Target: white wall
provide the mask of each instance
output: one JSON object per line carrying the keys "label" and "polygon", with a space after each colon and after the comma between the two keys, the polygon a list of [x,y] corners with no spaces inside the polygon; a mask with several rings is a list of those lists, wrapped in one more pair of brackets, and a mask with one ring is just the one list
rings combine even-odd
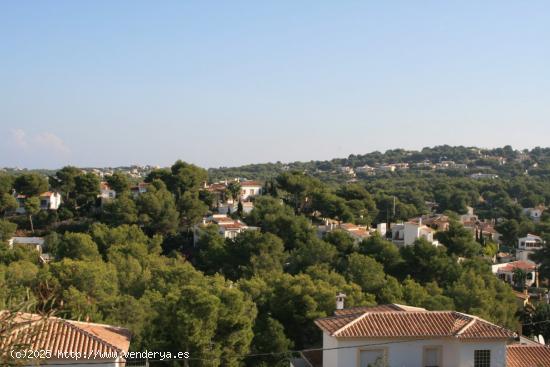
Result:
{"label": "white wall", "polygon": [[[338,356],[339,350],[323,350],[323,367],[334,367],[338,366]],[[323,332],[323,348],[328,349],[338,347],[338,341],[334,338],[330,336],[327,332]]]}
{"label": "white wall", "polygon": [[474,351],[477,349],[487,349],[491,350],[491,367],[502,367],[506,366],[506,344],[502,342],[487,342],[483,343],[467,342],[461,342],[460,355],[461,366],[468,367],[474,367]]}
{"label": "white wall", "polygon": [[404,225],[404,245],[406,246],[413,245],[415,241],[419,238],[419,228],[416,224],[406,223]]}
{"label": "white wall", "polygon": [[241,196],[240,194],[241,199],[245,200],[249,198],[250,197],[260,195],[262,191],[262,186],[243,186],[241,189]]}
{"label": "white wall", "polygon": [[[323,339],[324,348],[349,347],[342,349],[323,351],[323,367],[360,367],[358,363],[359,349],[369,347],[364,345],[372,345],[373,349],[386,348],[389,367],[423,367],[423,352],[425,346],[442,346],[443,367],[474,367],[474,350],[485,349],[491,350],[491,367],[504,367],[506,359],[506,341],[468,342],[453,338],[430,339],[426,340],[414,339],[407,340],[385,339],[376,340],[360,339],[336,339],[324,333]],[[401,343],[387,343],[397,341]]]}

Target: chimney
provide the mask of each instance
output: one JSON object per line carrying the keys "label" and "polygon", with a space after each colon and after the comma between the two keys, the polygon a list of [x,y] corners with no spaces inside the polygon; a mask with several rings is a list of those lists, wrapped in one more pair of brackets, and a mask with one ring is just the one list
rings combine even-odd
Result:
{"label": "chimney", "polygon": [[345,294],[340,292],[336,297],[336,310],[340,310],[344,309],[344,303],[346,296]]}

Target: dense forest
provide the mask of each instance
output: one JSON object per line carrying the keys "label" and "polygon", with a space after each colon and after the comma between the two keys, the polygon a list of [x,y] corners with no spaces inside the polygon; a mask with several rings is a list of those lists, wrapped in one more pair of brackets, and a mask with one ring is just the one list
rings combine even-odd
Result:
{"label": "dense forest", "polygon": [[[545,214],[538,223],[525,216],[523,209],[550,203],[550,148],[518,152],[509,147],[491,150],[442,146],[419,151],[391,150],[324,162],[264,164],[206,170],[179,160],[169,168],[153,170],[146,178],[147,192],[132,196],[130,178],[119,172],[105,178],[117,198],[101,204],[98,200],[100,177],[71,166],[46,175],[40,172],[5,172],[0,177],[0,308],[12,308],[30,300],[38,311],[53,308],[58,316],[128,327],[133,333],[132,350],[190,351],[190,366],[285,366],[293,351],[320,345],[322,335],[312,321],[333,313],[336,293],[346,293],[346,306],[400,303],[435,310],[456,310],[475,315],[518,331],[525,320],[550,320],[550,308],[543,306],[536,310],[519,310],[512,288],[491,274],[491,259],[498,249],[494,243],[474,237],[456,219],[471,207],[480,218],[494,221],[505,247],[512,251],[519,237],[529,233],[539,234],[550,244],[550,216]],[[258,230],[245,231],[234,239],[225,239],[213,224],[203,229],[196,244],[193,240],[194,229],[215,207],[212,193],[204,190],[204,183],[238,177],[259,180],[264,184],[264,195],[254,198],[254,209],[248,214],[232,214]],[[335,230],[320,238],[315,227],[325,218],[369,226],[402,221],[433,211],[447,214],[452,220],[449,230],[435,235],[444,246],[436,247],[421,239],[412,246],[398,248],[384,237],[375,234],[359,243],[343,231]],[[6,241],[15,234],[45,237],[45,249],[54,259],[44,264],[35,251],[19,247],[10,248]],[[350,177],[341,167],[377,166],[396,163],[410,163],[411,169]],[[61,193],[64,201],[58,210],[40,210],[38,195],[48,189]],[[435,164],[444,161],[467,164],[468,168],[436,170],[413,165],[428,161]],[[550,248],[537,253],[542,280],[550,278]],[[13,194],[25,195],[25,215],[12,214],[18,204]],[[524,333],[550,334],[547,324],[523,328]],[[494,178],[474,179],[469,175],[479,172],[495,174]]]}

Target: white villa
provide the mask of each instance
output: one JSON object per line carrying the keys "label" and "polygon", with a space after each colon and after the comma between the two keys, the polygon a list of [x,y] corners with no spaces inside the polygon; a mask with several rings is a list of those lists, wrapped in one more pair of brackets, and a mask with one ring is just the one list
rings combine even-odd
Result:
{"label": "white villa", "polygon": [[[60,193],[56,192],[52,192],[48,191],[43,193],[39,195],[40,209],[45,210],[55,210],[59,209],[62,201]],[[25,202],[27,199],[27,195],[17,195],[16,200],[18,205],[15,212],[19,214],[25,214]]]}
{"label": "white villa", "polygon": [[517,333],[474,316],[454,311],[428,311],[422,308],[412,307],[394,304],[370,307],[342,308],[336,310],[334,316],[318,319],[314,322],[323,331],[323,342],[322,361],[314,365],[321,367],[405,367],[521,367],[550,366],[550,348],[527,340],[517,343]]}
{"label": "white villa", "polygon": [[250,227],[241,221],[233,219],[225,215],[221,214],[215,214],[209,217],[204,218],[202,224],[196,225],[194,229],[194,244],[196,245],[200,237],[203,228],[208,225],[215,224],[218,226],[220,235],[227,239],[233,239],[237,237],[240,233],[246,230],[257,230],[257,227]]}
{"label": "white villa", "polygon": [[61,203],[61,195],[57,192],[48,192],[50,191],[42,193],[39,197],[41,209],[46,210],[56,210],[60,207]]}
{"label": "white villa", "polygon": [[100,193],[98,196],[102,201],[107,200],[115,199],[116,197],[116,191],[112,189],[108,183],[104,181],[100,183]]}
{"label": "white villa", "polygon": [[520,260],[511,262],[492,265],[492,272],[500,279],[509,283],[510,284],[514,284],[516,280],[515,277],[515,273],[518,269],[524,271],[526,274],[525,286],[530,287],[537,283],[536,265],[534,262],[527,260]]}
{"label": "white villa", "polygon": [[413,245],[416,240],[422,238],[431,243],[435,246],[439,246],[439,242],[434,239],[434,235],[435,231],[431,228],[427,226],[422,224],[421,218],[418,222],[414,222],[410,221],[405,223],[397,224],[392,224],[391,228],[391,232],[392,236],[391,239],[393,243],[399,246],[409,246]]}
{"label": "white villa", "polygon": [[527,234],[527,236],[518,239],[518,247],[516,250],[516,260],[529,260],[529,255],[533,254],[535,251],[540,250],[544,246],[544,242],[541,237],[531,234]]}
{"label": "white villa", "polygon": [[244,201],[252,197],[257,196],[262,194],[263,190],[263,186],[260,182],[256,181],[241,181],[240,183],[241,189],[241,193],[240,198]]}

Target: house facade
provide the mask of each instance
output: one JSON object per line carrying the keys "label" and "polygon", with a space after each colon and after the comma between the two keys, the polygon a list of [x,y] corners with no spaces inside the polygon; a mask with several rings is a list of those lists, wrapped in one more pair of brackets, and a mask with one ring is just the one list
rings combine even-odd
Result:
{"label": "house facade", "polygon": [[507,345],[514,342],[516,336],[514,332],[498,326],[477,317],[453,311],[430,311],[420,308],[392,304],[370,307],[363,307],[336,310],[334,316],[316,320],[316,325],[323,331],[323,367],[384,367],[388,366],[427,367],[504,367],[507,362]]}
{"label": "house facade", "polygon": [[536,251],[542,249],[544,245],[544,242],[541,237],[531,234],[527,234],[527,236],[518,239],[518,246],[516,250],[516,260],[528,260],[530,255]]}
{"label": "house facade", "polygon": [[525,286],[530,287],[537,283],[537,268],[535,263],[531,261],[527,260],[520,260],[511,262],[492,265],[492,272],[500,279],[510,284],[514,285],[516,282],[516,274],[517,270],[522,270],[525,274]]}
{"label": "house facade", "polygon": [[104,181],[100,183],[100,193],[98,196],[102,201],[115,199],[116,197],[116,191],[112,189],[108,183]]}
{"label": "house facade", "polygon": [[58,210],[61,204],[61,197],[60,193],[56,192],[43,192],[45,193],[40,194],[39,198],[40,202],[40,208],[43,210]]}
{"label": "house facade", "polygon": [[[52,192],[48,191],[43,193],[38,196],[41,210],[55,210],[59,209],[62,201],[61,194],[57,192]],[[15,196],[17,204],[15,211],[18,214],[26,214],[25,207],[25,203],[27,199],[27,195],[20,195]]]}
{"label": "house facade", "polygon": [[409,222],[398,224],[393,224],[391,227],[391,238],[392,242],[398,246],[410,246],[414,244],[416,240],[421,238],[424,239],[435,246],[439,246],[439,242],[434,239],[434,235],[435,231],[431,228],[425,225],[423,225],[421,220],[418,222]]}
{"label": "house facade", "polygon": [[215,214],[209,217],[204,218],[202,224],[197,225],[195,226],[193,235],[194,237],[194,244],[196,245],[200,239],[201,233],[204,227],[214,224],[218,226],[218,230],[220,235],[227,239],[235,239],[238,235],[244,231],[249,230],[257,230],[257,227],[250,227],[241,221],[233,219],[225,215],[221,214]]}
{"label": "house facade", "polygon": [[241,189],[241,193],[240,197],[243,201],[247,200],[252,197],[261,195],[263,191],[263,186],[260,182],[256,181],[241,181],[240,183]]}

